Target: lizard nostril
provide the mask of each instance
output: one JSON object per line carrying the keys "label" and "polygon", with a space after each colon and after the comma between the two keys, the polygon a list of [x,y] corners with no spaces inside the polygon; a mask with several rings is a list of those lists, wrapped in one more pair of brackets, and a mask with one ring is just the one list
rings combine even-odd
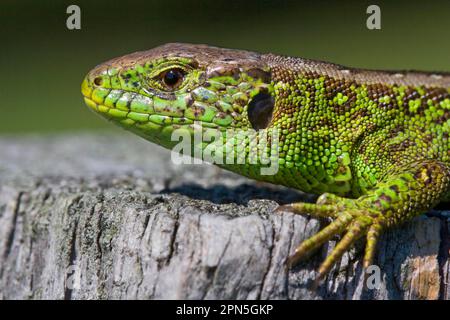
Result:
{"label": "lizard nostril", "polygon": [[96,77],[93,82],[96,86],[101,86],[103,82],[103,81],[102,77]]}

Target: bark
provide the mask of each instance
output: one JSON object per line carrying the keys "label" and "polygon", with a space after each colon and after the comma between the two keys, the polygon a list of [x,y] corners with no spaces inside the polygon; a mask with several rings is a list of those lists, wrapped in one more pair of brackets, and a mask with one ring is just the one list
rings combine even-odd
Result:
{"label": "bark", "polygon": [[364,288],[360,259],[363,247],[362,243],[345,255],[317,290],[312,289],[315,273],[320,263],[335,244],[333,240],[307,261],[290,271],[285,270],[284,261],[301,241],[317,232],[324,223],[305,216],[273,212],[277,205],[297,201],[312,201],[314,197],[281,187],[258,183],[207,165],[193,165],[175,166],[170,160],[169,152],[123,132],[112,134],[75,134],[60,136],[38,136],[4,137],[0,140],[0,297],[4,299],[446,299],[450,296],[449,235],[448,211],[444,208],[432,215],[419,217],[401,227],[387,232],[380,243],[377,258],[381,281],[377,288]]}

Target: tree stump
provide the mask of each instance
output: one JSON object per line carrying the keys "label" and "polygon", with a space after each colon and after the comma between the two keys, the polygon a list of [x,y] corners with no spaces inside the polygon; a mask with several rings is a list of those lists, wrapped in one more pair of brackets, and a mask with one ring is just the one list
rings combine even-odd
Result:
{"label": "tree stump", "polygon": [[78,133],[54,136],[3,136],[0,140],[0,297],[4,299],[448,299],[450,295],[449,238],[449,212],[444,208],[431,215],[418,217],[400,228],[388,231],[380,243],[376,262],[380,269],[380,282],[376,288],[365,288],[361,264],[362,243],[346,255],[317,289],[312,286],[318,266],[335,244],[331,242],[308,260],[291,270],[285,270],[285,260],[301,241],[318,231],[326,223],[305,216],[273,212],[278,205],[296,201],[313,201],[315,197],[281,187],[255,182],[206,164],[176,166],[170,160],[170,152],[122,131],[111,133]]}

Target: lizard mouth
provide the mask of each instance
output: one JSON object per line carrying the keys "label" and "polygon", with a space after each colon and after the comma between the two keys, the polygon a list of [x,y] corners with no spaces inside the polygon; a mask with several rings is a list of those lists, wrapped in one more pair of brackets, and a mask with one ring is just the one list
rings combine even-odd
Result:
{"label": "lizard mouth", "polygon": [[170,126],[180,127],[184,125],[190,125],[194,123],[194,120],[184,117],[183,113],[174,108],[167,107],[161,112],[156,112],[153,99],[135,92],[129,92],[124,90],[105,88],[93,85],[86,76],[82,83],[81,89],[85,103],[91,110],[105,118],[114,121],[127,128],[134,126],[137,128],[144,126],[148,129],[160,129]]}
{"label": "lizard mouth", "polygon": [[211,111],[207,106],[199,112],[196,108],[189,105],[190,94],[180,95],[174,99],[166,100],[160,97],[155,96],[153,97],[136,92],[129,91],[118,88],[107,88],[97,84],[88,74],[82,82],[81,89],[85,103],[90,109],[104,118],[114,122],[125,128],[143,136],[148,139],[163,131],[165,135],[176,129],[185,128],[191,131],[200,123],[203,127],[225,131],[227,127],[228,122],[213,121],[218,115]]}

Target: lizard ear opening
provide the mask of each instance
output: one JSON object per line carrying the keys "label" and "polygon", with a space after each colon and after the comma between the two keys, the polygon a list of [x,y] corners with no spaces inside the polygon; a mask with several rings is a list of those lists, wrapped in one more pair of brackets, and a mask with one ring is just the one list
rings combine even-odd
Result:
{"label": "lizard ear opening", "polygon": [[271,121],[274,107],[274,99],[270,94],[266,93],[258,93],[253,97],[248,106],[248,117],[253,129],[258,130],[267,128]]}

